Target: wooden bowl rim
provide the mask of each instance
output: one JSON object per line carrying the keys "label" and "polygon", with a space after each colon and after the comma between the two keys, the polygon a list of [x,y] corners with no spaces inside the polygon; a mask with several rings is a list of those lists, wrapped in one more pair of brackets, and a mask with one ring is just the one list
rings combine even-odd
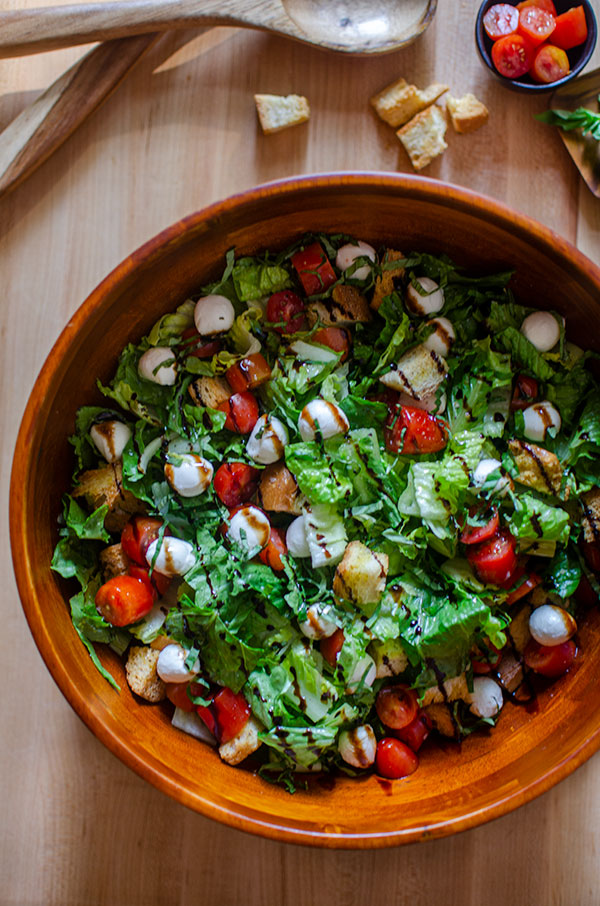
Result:
{"label": "wooden bowl rim", "polygon": [[32,636],[55,682],[76,713],[105,746],[132,770],[180,803],[226,825],[270,839],[326,848],[379,848],[446,836],[478,826],[504,815],[537,797],[573,772],[600,748],[600,711],[595,731],[574,752],[520,789],[501,796],[485,807],[469,808],[461,816],[384,833],[340,833],[306,829],[305,825],[280,824],[275,817],[262,820],[255,811],[241,809],[234,811],[189,790],[158,766],[133,754],[126,741],[98,718],[59,658],[45,624],[36,618],[41,609],[36,590],[37,581],[26,545],[27,514],[20,489],[25,485],[30,468],[35,468],[36,454],[31,443],[37,417],[73,339],[90,315],[100,307],[107,289],[114,293],[117,283],[129,279],[141,262],[147,264],[199,223],[220,219],[246,204],[298,193],[344,188],[350,192],[372,190],[396,193],[479,216],[566,260],[600,290],[600,269],[578,249],[544,225],[502,203],[462,187],[417,176],[369,171],[343,171],[287,178],[269,182],[219,201],[172,224],[129,255],[103,280],[74,313],[53,346],[33,386],[19,429],[13,460],[10,488],[10,533],[13,564],[21,602]]}

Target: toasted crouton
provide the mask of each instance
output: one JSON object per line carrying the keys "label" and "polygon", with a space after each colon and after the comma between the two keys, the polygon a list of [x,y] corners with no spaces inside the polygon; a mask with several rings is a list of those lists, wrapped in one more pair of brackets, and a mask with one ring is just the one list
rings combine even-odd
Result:
{"label": "toasted crouton", "polygon": [[529,626],[529,619],[532,609],[531,604],[525,603],[511,621],[508,628],[508,633],[514,649],[519,653],[523,652],[531,637]]}
{"label": "toasted crouton", "polygon": [[434,729],[443,736],[453,738],[457,736],[457,728],[450,709],[445,703],[428,704],[423,710],[430,720]]}
{"label": "toasted crouton", "polygon": [[[376,310],[380,307],[385,297],[390,295],[395,289],[398,281],[403,277],[405,272],[403,267],[391,267],[383,270],[381,276],[377,277],[373,294],[371,301],[371,307]],[[383,261],[383,265],[399,260],[403,259],[403,254],[397,250],[387,249],[384,255]]]}
{"label": "toasted crouton", "polygon": [[365,297],[356,286],[349,285],[336,285],[332,291],[332,296],[330,300],[313,302],[308,307],[308,316],[312,327],[317,321],[326,326],[345,326],[369,321],[371,317],[370,307]]}
{"label": "toasted crouton", "polygon": [[433,350],[427,348],[422,343],[402,355],[393,369],[382,376],[380,380],[384,385],[407,395],[418,401],[425,400],[434,396],[440,386],[446,378],[448,371],[447,361]]}
{"label": "toasted crouton", "polygon": [[389,564],[389,557],[385,554],[373,551],[358,541],[352,541],[346,547],[343,558],[337,567],[333,582],[333,591],[337,597],[353,602],[359,605],[372,603],[376,603],[384,592]]}
{"label": "toasted crouton", "polygon": [[485,124],[488,120],[489,116],[489,112],[485,105],[481,102],[470,92],[461,97],[457,98],[450,95],[446,98],[446,105],[453,128],[458,133],[468,133],[476,130]]}
{"label": "toasted crouton", "polygon": [[150,702],[158,702],[166,697],[166,689],[164,683],[157,674],[157,664],[160,652],[151,648],[138,646],[130,649],[125,669],[128,684],[135,694]]}
{"label": "toasted crouton", "polygon": [[120,542],[104,549],[100,552],[99,557],[100,564],[104,581],[117,576],[127,574],[129,566],[129,559],[125,553]]}
{"label": "toasted crouton", "polygon": [[73,497],[84,497],[92,510],[104,505],[110,507],[103,523],[108,531],[121,531],[134,513],[145,513],[145,507],[132,493],[124,488],[122,481],[122,475],[121,462],[116,462],[99,469],[86,471],[79,476],[78,483],[72,492]]}
{"label": "toasted crouton", "polygon": [[262,743],[259,738],[259,734],[263,728],[253,716],[251,716],[241,731],[229,741],[221,745],[218,750],[222,760],[231,765],[237,765],[259,748]]}
{"label": "toasted crouton", "polygon": [[302,511],[301,504],[301,494],[295,479],[290,471],[283,462],[277,462],[264,469],[262,473],[258,490],[259,502],[263,509],[274,512],[283,512],[295,515],[300,515]]}
{"label": "toasted crouton", "polygon": [[192,399],[196,405],[213,409],[217,409],[219,405],[229,399],[232,394],[232,390],[224,378],[207,376],[203,376],[191,382],[189,386],[188,391]]}
{"label": "toasted crouton", "polygon": [[512,653],[508,652],[502,658],[497,668],[497,672],[499,677],[501,686],[509,692],[512,693],[516,691],[522,683],[524,678],[524,672],[523,663],[515,657]]}
{"label": "toasted crouton", "polygon": [[541,493],[557,495],[560,491],[563,471],[557,456],[553,453],[536,445],[513,438],[509,443],[509,449],[513,456],[519,474],[516,480],[522,484],[533,488]]}
{"label": "toasted crouton", "polygon": [[282,96],[267,94],[255,94],[254,98],[261,128],[264,134],[272,134],[292,126],[307,122],[310,116],[310,108],[306,97],[297,95]]}
{"label": "toasted crouton", "polygon": [[448,89],[448,85],[434,83],[422,90],[408,83],[402,78],[387,86],[371,98],[371,102],[380,118],[395,128],[403,125],[418,113],[430,105]]}
{"label": "toasted crouton", "polygon": [[582,519],[582,523],[584,538],[584,542],[597,542],[600,538],[600,487],[595,487],[581,496],[584,511]]}
{"label": "toasted crouton", "polygon": [[425,707],[429,705],[458,700],[470,701],[470,695],[467,684],[466,678],[466,674],[462,672],[459,676],[446,679],[442,682],[443,690],[437,684],[425,690],[421,702],[421,706]]}
{"label": "toasted crouton", "polygon": [[397,131],[397,136],[403,145],[415,170],[420,170],[427,166],[448,147],[444,139],[446,128],[446,118],[445,113],[440,107],[433,105],[414,116],[407,124]]}

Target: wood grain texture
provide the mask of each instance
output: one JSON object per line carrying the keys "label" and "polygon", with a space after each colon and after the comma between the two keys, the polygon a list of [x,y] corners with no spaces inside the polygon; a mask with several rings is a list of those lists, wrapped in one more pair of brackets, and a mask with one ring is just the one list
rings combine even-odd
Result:
{"label": "wood grain texture", "polygon": [[[440,6],[434,24],[418,42],[394,56],[360,61],[336,57],[258,33],[216,28],[180,47],[183,36],[165,36],[101,110],[16,192],[0,201],[0,258],[3,276],[2,356],[0,364],[4,403],[1,412],[3,474],[8,475],[19,418],[38,370],[56,337],[80,302],[123,257],[167,225],[210,202],[263,181],[295,173],[343,169],[411,170],[392,130],[375,118],[367,98],[402,74],[422,87],[431,80],[449,82],[455,95],[472,90],[491,110],[490,124],[472,136],[447,135],[449,150],[423,173],[485,192],[546,224],[600,262],[600,206],[578,176],[557,134],[532,118],[546,102],[512,95],[491,80],[477,59],[472,37],[476,0],[458,0]],[[200,901],[211,906],[326,906],[356,906],[378,900],[421,906],[437,901],[452,906],[503,906],[510,902],[535,906],[596,906],[598,882],[597,834],[600,829],[600,760],[597,756],[551,792],[505,818],[453,838],[389,851],[360,853],[328,852],[274,843],[230,830],[184,809],[142,781],[105,749],[79,721],[52,681],[29,635],[12,577],[6,527],[2,525],[4,576],[2,653],[5,680],[2,701],[0,860],[1,900],[8,906],[192,906]],[[81,54],[78,50],[0,63],[0,125],[4,125]],[[252,98],[254,92],[306,93],[313,112],[309,124],[266,138],[258,132]],[[0,492],[6,510],[7,482]]]}

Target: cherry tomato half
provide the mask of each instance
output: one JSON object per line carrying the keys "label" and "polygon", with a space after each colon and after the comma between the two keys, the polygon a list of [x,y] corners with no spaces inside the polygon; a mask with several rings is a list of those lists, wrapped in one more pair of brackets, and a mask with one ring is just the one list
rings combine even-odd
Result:
{"label": "cherry tomato half", "polygon": [[375,703],[377,713],[382,723],[390,729],[399,730],[411,724],[417,715],[419,710],[417,697],[413,690],[404,685],[398,685],[383,688],[378,692]]}
{"label": "cherry tomato half", "polygon": [[293,254],[291,261],[298,274],[300,280],[307,296],[324,293],[337,280],[334,270],[321,245],[316,242]]}
{"label": "cherry tomato half", "polygon": [[556,17],[554,31],[552,35],[552,43],[556,46],[564,50],[568,50],[585,42],[587,38],[588,32],[587,22],[584,7],[582,5],[572,8]]}
{"label": "cherry tomato half", "polygon": [[398,779],[408,776],[418,769],[418,757],[407,744],[398,739],[390,737],[386,737],[378,741],[376,755],[376,769],[378,774],[389,779]]}
{"label": "cherry tomato half", "polygon": [[519,20],[519,11],[513,6],[506,3],[492,5],[483,16],[483,26],[488,37],[493,41],[516,32]]}
{"label": "cherry tomato half", "polygon": [[189,327],[182,333],[181,340],[182,349],[185,356],[190,356],[200,358],[210,358],[219,352],[221,345],[219,340],[209,340],[200,336],[195,327]]}
{"label": "cherry tomato half", "polygon": [[167,698],[179,709],[189,713],[193,712],[195,707],[188,693],[189,683],[184,682],[180,683],[165,683],[165,689]]}
{"label": "cherry tomato half", "polygon": [[147,566],[145,555],[147,548],[156,539],[163,524],[162,520],[158,518],[136,515],[124,526],[121,536],[121,544],[125,553],[129,559],[142,566]]}
{"label": "cherry tomato half", "polygon": [[241,434],[247,434],[251,432],[257,422],[259,415],[258,403],[252,393],[248,391],[234,394],[227,400],[219,404],[217,408],[226,413],[225,429]]}
{"label": "cherry tomato half", "polygon": [[260,353],[256,353],[244,358],[232,366],[226,371],[225,376],[232,389],[236,392],[240,393],[248,390],[252,390],[269,380],[271,376],[271,369],[263,355]]}
{"label": "cherry tomato half", "polygon": [[530,6],[519,12],[518,33],[531,41],[531,43],[537,46],[547,40],[555,29],[556,18],[550,13],[538,7]]}
{"label": "cherry tomato half", "polygon": [[399,730],[393,731],[393,735],[409,746],[413,752],[417,752],[430,734],[432,727],[431,720],[425,712],[420,711],[411,723],[405,727]]}
{"label": "cherry tomato half", "polygon": [[220,744],[228,742],[244,728],[250,716],[250,708],[242,693],[234,693],[231,689],[224,687],[214,696],[213,705],[217,727],[217,738]]}
{"label": "cherry tomato half", "polygon": [[497,508],[492,508],[491,513],[485,523],[477,525],[473,522],[469,522],[469,519],[473,519],[478,516],[483,517],[488,514],[482,513],[478,514],[476,509],[472,508],[469,513],[469,517],[463,528],[459,539],[462,543],[467,545],[476,544],[488,540],[495,535],[499,528],[499,516]]}
{"label": "cherry tomato half", "polygon": [[467,558],[471,564],[478,579],[485,584],[501,585],[509,581],[514,574],[518,564],[515,539],[507,529],[503,529],[490,539],[477,546],[470,547],[467,552]]}
{"label": "cherry tomato half", "polygon": [[398,406],[390,413],[384,432],[386,448],[391,452],[406,454],[428,454],[440,451],[447,445],[448,433],[444,424],[433,415],[424,410],[409,406]]}
{"label": "cherry tomato half", "polygon": [[557,13],[553,0],[522,0],[524,1],[517,4],[516,9],[520,11],[521,10],[531,6],[540,8],[545,10],[556,17]]}
{"label": "cherry tomato half", "polygon": [[[535,573],[531,572],[517,588],[510,592],[505,602],[506,606],[511,606],[531,592],[536,587],[542,582],[541,577]],[[517,580],[516,575],[511,578],[511,586]]]}
{"label": "cherry tomato half", "polygon": [[537,82],[543,84],[555,82],[565,77],[570,72],[570,66],[568,57],[565,51],[553,45],[547,44],[541,46],[536,54],[532,65],[531,74],[532,78]]}
{"label": "cherry tomato half", "polygon": [[259,556],[260,560],[266,565],[270,566],[275,571],[283,571],[285,568],[281,557],[287,554],[287,548],[284,533],[279,529],[275,527],[271,527],[268,545],[260,551]]}
{"label": "cherry tomato half", "polygon": [[342,363],[347,358],[350,346],[348,333],[344,328],[330,327],[325,327],[316,331],[312,338],[314,342],[327,347],[338,353],[342,353],[341,359]]}
{"label": "cherry tomato half", "polygon": [[570,640],[555,646],[543,646],[531,638],[525,649],[523,655],[525,663],[531,670],[545,677],[553,678],[562,675],[572,666],[577,653],[576,643]]}
{"label": "cherry tomato half", "polygon": [[249,501],[254,495],[257,489],[260,475],[259,470],[245,463],[239,462],[225,463],[218,468],[214,476],[213,483],[215,492],[221,501],[228,507],[236,507]]}
{"label": "cherry tomato half", "polygon": [[518,33],[498,39],[492,46],[492,59],[495,67],[502,76],[511,79],[515,79],[528,73],[532,65],[534,54],[534,47],[528,39]]}
{"label": "cherry tomato half", "polygon": [[126,626],[136,622],[147,615],[154,605],[154,596],[146,583],[128,575],[120,575],[110,579],[99,588],[95,598],[95,604],[98,611],[106,621],[116,626]]}
{"label": "cherry tomato half", "polygon": [[281,334],[293,334],[306,329],[305,305],[303,301],[294,291],[284,290],[274,294],[269,298],[266,309],[266,319],[273,325],[273,329]]}
{"label": "cherry tomato half", "polygon": [[172,582],[172,577],[168,576],[157,571],[156,569],[152,570],[152,575],[150,575],[150,569],[131,563],[128,569],[128,574],[146,583],[155,596],[162,596],[166,593]]}
{"label": "cherry tomato half", "polygon": [[320,640],[319,645],[320,653],[330,666],[334,667],[336,663],[344,642],[344,633],[342,629],[337,629],[330,637]]}
{"label": "cherry tomato half", "polygon": [[511,411],[520,410],[525,409],[535,401],[538,397],[539,390],[537,379],[522,374],[518,374],[516,379],[511,404]]}

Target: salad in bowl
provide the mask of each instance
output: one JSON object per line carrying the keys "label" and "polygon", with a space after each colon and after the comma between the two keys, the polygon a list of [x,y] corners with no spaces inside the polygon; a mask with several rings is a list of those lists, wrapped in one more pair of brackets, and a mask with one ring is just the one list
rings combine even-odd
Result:
{"label": "salad in bowl", "polygon": [[475,732],[491,732],[506,702],[531,707],[538,687],[568,671],[578,656],[577,624],[600,591],[600,389],[585,351],[568,341],[568,325],[559,314],[515,301],[508,272],[473,277],[442,256],[390,247],[375,248],[362,238],[317,233],[304,236],[286,249],[240,258],[229,252],[221,278],[161,317],[147,335],[123,349],[112,380],[101,388],[107,405],[80,408],[72,441],[77,461],[73,487],[66,497],[52,568],[81,586],[70,602],[73,625],[97,666],[113,684],[93,645],[105,642],[125,658],[127,682],[139,699],[172,709],[174,726],[212,745],[229,765],[246,765],[293,791],[303,778],[336,770],[358,775],[370,770],[394,780],[417,770],[420,747],[437,734],[458,741]]}

